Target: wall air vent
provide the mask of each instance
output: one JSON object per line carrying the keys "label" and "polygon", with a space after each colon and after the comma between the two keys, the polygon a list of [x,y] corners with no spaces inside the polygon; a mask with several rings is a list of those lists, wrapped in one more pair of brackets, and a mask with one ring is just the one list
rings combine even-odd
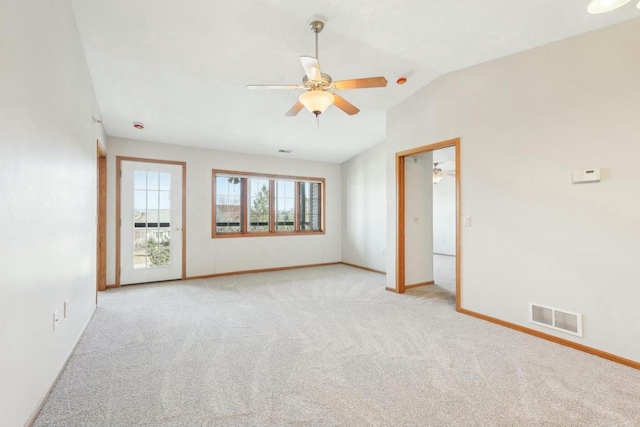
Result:
{"label": "wall air vent", "polygon": [[582,323],[582,314],[562,310],[551,307],[533,303],[529,303],[529,316],[530,322],[542,326],[581,337],[583,336]]}

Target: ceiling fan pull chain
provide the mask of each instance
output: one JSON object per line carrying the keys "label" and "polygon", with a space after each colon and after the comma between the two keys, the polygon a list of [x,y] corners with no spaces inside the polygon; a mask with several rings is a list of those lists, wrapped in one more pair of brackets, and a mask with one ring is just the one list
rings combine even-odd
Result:
{"label": "ceiling fan pull chain", "polygon": [[316,115],[317,128],[319,131],[319,115]]}

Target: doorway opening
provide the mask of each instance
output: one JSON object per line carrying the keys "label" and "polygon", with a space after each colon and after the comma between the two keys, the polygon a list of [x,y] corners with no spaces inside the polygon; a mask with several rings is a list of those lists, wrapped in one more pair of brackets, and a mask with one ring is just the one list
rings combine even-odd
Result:
{"label": "doorway opening", "polygon": [[[436,284],[455,292],[456,308],[459,312],[461,305],[461,285],[460,268],[461,264],[460,237],[460,139],[458,138],[396,153],[396,181],[398,198],[396,280],[396,293],[403,293],[407,290],[415,287]],[[437,231],[433,225],[440,227]]]}

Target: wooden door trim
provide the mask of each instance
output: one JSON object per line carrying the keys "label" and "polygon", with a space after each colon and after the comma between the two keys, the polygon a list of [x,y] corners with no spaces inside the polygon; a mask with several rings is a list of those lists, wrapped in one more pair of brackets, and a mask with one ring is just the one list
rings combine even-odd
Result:
{"label": "wooden door trim", "polygon": [[405,228],[405,155],[396,154],[396,181],[398,205],[397,232],[396,269],[396,293],[405,293]]}
{"label": "wooden door trim", "polygon": [[107,188],[107,154],[103,146],[101,145],[99,140],[96,141],[97,151],[97,232],[96,265],[96,291],[102,291],[106,290],[106,256],[107,250],[106,246]]}
{"label": "wooden door trim", "polygon": [[460,149],[460,138],[456,138],[403,151],[396,153],[396,188],[398,205],[397,210],[397,236],[396,265],[396,288],[393,290],[398,293],[404,293],[407,288],[405,285],[405,238],[404,234],[405,226],[405,157],[444,148],[451,147],[455,147],[456,159],[455,158],[456,168],[456,310],[460,312],[462,299],[461,278],[461,186]]}
{"label": "wooden door trim", "polygon": [[149,163],[179,165],[182,169],[182,202],[181,206],[182,210],[182,264],[181,279],[184,280],[187,278],[186,271],[186,170],[187,166],[186,162],[164,160],[121,156],[117,156],[116,159],[116,272],[115,288],[120,287],[121,285],[120,273],[121,269],[121,221],[122,217],[121,208],[121,178],[122,162],[127,161]]}

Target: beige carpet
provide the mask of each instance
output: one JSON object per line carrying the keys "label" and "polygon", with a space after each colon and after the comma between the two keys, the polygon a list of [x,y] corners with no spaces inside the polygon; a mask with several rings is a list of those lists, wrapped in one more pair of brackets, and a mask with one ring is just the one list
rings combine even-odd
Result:
{"label": "beige carpet", "polygon": [[98,311],[36,422],[36,426],[367,426],[640,426],[640,371],[454,312],[454,295],[437,286],[416,289],[403,296],[384,291],[384,276],[344,266],[324,267],[192,281],[130,286],[101,293]]}

